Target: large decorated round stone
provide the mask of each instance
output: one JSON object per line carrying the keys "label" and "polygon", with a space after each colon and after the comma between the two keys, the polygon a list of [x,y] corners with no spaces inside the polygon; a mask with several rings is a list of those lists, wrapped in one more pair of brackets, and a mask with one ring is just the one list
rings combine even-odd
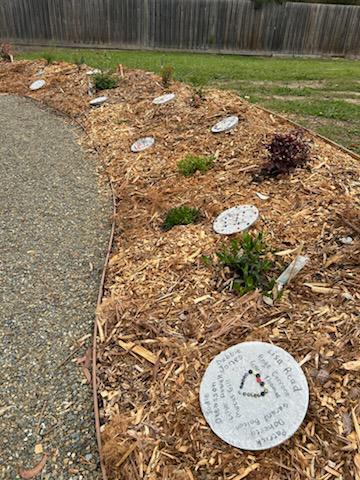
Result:
{"label": "large decorated round stone", "polygon": [[157,97],[153,100],[153,104],[159,105],[164,104],[175,99],[176,95],[174,94],[167,94]]}
{"label": "large decorated round stone", "polygon": [[35,91],[40,89],[44,87],[46,83],[44,80],[38,80],[34,82],[30,85],[30,90]]}
{"label": "large decorated round stone", "polygon": [[243,231],[250,227],[259,217],[259,211],[255,206],[251,205],[242,205],[240,206],[233,207],[224,211],[216,218],[214,222],[213,227],[216,233],[222,234],[229,235]]}
{"label": "large decorated round stone", "polygon": [[94,99],[89,102],[91,106],[97,106],[101,105],[107,101],[108,99],[108,97],[106,96],[101,96]]}
{"label": "large decorated round stone", "polygon": [[309,400],[309,392],[306,378],[301,368],[292,356],[281,348],[270,344],[256,341],[242,343],[233,346],[222,352],[211,361],[205,373],[200,386],[200,404],[204,416],[214,433],[229,445],[245,450],[263,450],[277,446],[292,436],[300,426],[306,414]]}
{"label": "large decorated round stone", "polygon": [[145,137],[139,139],[135,142],[132,144],[131,149],[132,152],[139,152],[144,150],[150,147],[155,143],[155,139],[152,137]]}
{"label": "large decorated round stone", "polygon": [[228,131],[232,129],[237,125],[239,120],[237,116],[230,116],[223,119],[212,127],[212,132],[215,133],[225,132]]}

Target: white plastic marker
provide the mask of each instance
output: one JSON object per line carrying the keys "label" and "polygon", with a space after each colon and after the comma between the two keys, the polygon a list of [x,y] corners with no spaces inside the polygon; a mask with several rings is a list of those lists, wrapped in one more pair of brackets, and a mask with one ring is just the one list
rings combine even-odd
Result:
{"label": "white plastic marker", "polygon": [[131,151],[135,153],[138,152],[142,151],[150,147],[155,144],[155,139],[152,137],[145,137],[137,140],[131,147]]}
{"label": "white plastic marker", "polygon": [[259,192],[257,192],[255,193],[257,197],[264,201],[269,199],[269,196],[261,193]]}
{"label": "white plastic marker", "polygon": [[94,99],[89,102],[91,106],[98,106],[102,104],[108,100],[108,97],[106,96],[101,96]]}
{"label": "white plastic marker", "polygon": [[161,105],[173,100],[177,96],[174,94],[166,94],[155,98],[152,103],[157,105]]}
{"label": "white plastic marker", "polygon": [[30,90],[35,91],[40,89],[44,87],[46,83],[44,80],[38,80],[34,82],[30,85]]}
{"label": "white plastic marker", "polygon": [[222,234],[229,235],[243,231],[250,227],[259,217],[259,211],[255,206],[251,205],[243,205],[229,208],[223,212],[216,218],[214,222],[213,227],[216,233]]}
{"label": "white plastic marker", "polygon": [[93,75],[101,73],[101,70],[99,69],[93,69],[95,70],[90,70],[85,73],[90,76]]}
{"label": "white plastic marker", "polygon": [[236,116],[230,116],[223,119],[212,127],[212,132],[215,133],[225,132],[230,130],[234,128],[238,123],[240,119]]}
{"label": "white plastic marker", "polygon": [[309,257],[298,255],[282,273],[276,280],[277,287],[278,293],[282,290],[286,284],[300,272],[309,261]]}
{"label": "white plastic marker", "polygon": [[200,402],[202,413],[213,432],[226,443],[243,450],[264,450],[277,446],[291,437],[301,425],[308,409],[309,391],[307,380],[300,366],[292,356],[280,347],[267,343],[253,341],[234,345],[213,358],[206,370],[200,385]]}

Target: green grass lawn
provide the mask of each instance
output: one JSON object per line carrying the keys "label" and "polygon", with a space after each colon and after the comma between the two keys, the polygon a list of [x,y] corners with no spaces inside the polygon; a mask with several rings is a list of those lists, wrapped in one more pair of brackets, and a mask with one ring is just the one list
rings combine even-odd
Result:
{"label": "green grass lawn", "polygon": [[35,59],[47,55],[56,60],[65,60],[71,62],[84,60],[88,65],[104,69],[114,68],[120,63],[131,68],[138,68],[158,72],[163,64],[171,64],[175,69],[176,79],[198,85],[213,86],[224,89],[235,90],[241,96],[252,102],[281,113],[355,151],[360,154],[360,61],[344,59],[276,58],[249,57],[226,55],[127,51],[104,51],[64,49],[50,49],[20,54],[20,58]]}

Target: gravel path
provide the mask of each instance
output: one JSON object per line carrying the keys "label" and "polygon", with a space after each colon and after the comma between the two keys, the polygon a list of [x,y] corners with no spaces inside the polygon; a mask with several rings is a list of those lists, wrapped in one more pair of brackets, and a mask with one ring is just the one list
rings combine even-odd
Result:
{"label": "gravel path", "polygon": [[[93,420],[91,390],[74,358],[81,356],[90,344],[99,280],[109,233],[110,203],[106,195],[99,193],[95,159],[85,155],[76,142],[78,130],[70,126],[61,118],[24,99],[0,95],[0,279],[0,479],[17,480],[19,466],[34,467],[43,456],[34,452],[42,449],[50,455],[42,475],[36,478],[60,480],[66,479],[89,480],[98,478],[98,460]],[[87,335],[85,345],[76,352],[77,341]],[[72,352],[75,356],[58,368]]]}

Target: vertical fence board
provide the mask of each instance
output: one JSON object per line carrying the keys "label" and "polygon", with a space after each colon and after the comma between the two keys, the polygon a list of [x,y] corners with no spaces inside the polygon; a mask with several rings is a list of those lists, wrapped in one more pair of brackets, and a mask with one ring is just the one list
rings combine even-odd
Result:
{"label": "vertical fence board", "polygon": [[256,11],[251,0],[0,0],[0,39],[17,43],[59,45],[113,46],[119,48],[151,48],[240,53],[316,55],[360,56],[360,6],[297,3],[267,4]]}

